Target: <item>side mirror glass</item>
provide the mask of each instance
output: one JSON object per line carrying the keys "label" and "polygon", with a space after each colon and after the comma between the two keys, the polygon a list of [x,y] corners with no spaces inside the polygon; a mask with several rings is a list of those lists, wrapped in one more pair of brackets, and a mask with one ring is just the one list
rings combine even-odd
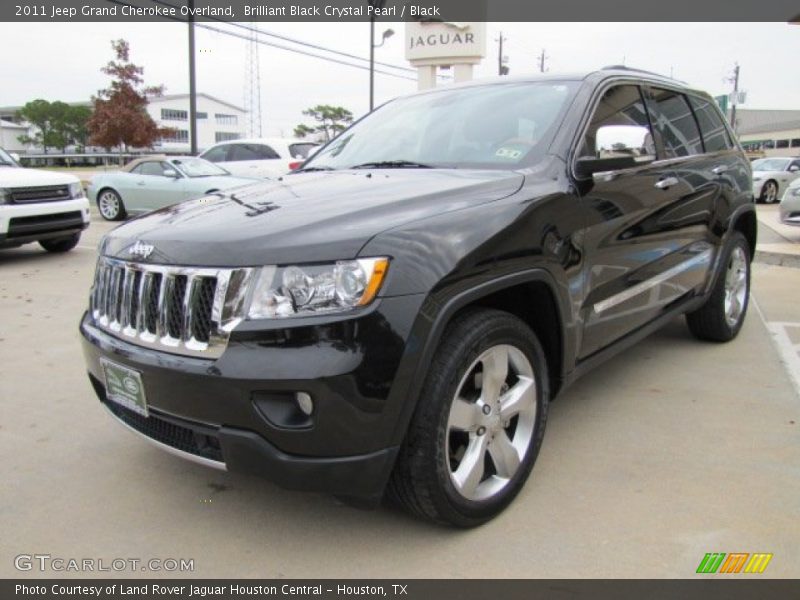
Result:
{"label": "side mirror glass", "polygon": [[800,165],[791,165],[789,168],[789,172],[795,172],[800,171]]}
{"label": "side mirror glass", "polygon": [[610,171],[631,168],[656,160],[655,145],[649,128],[645,126],[620,124],[600,125],[594,132],[588,132],[582,150],[584,155],[576,161],[576,174],[581,178],[587,178],[598,172]]}

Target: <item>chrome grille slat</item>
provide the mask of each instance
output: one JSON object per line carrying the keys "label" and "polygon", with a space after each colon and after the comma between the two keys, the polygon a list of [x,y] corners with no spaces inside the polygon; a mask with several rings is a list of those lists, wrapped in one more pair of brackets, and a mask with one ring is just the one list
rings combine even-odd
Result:
{"label": "chrome grille slat", "polygon": [[244,300],[252,278],[253,268],[230,269],[153,265],[101,257],[97,266],[94,285],[90,295],[92,316],[97,326],[132,343],[174,353],[207,358],[214,358],[222,354],[231,331],[243,318]]}

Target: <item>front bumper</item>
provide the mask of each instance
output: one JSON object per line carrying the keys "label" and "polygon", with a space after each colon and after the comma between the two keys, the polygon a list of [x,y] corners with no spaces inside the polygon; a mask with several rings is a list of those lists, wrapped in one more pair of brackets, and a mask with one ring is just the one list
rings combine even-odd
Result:
{"label": "front bumper", "polygon": [[[233,332],[224,353],[214,360],[175,355],[131,344],[96,327],[86,313],[80,326],[89,378],[99,398],[120,422],[177,454],[210,466],[262,475],[286,488],[333,493],[357,497],[379,497],[383,490],[394,463],[399,441],[393,437],[401,407],[389,398],[400,364],[408,356],[406,338],[422,301],[421,295],[381,299],[378,308],[356,319],[262,330]],[[145,418],[117,405],[106,397],[101,357],[140,372],[151,417]],[[311,394],[315,410],[305,421],[292,414],[295,393],[299,391]]]}
{"label": "front bumper", "polygon": [[89,201],[85,197],[76,199],[51,202],[20,204],[8,204],[0,205],[0,245],[16,245],[41,240],[67,236],[81,231],[89,226],[90,220]]}

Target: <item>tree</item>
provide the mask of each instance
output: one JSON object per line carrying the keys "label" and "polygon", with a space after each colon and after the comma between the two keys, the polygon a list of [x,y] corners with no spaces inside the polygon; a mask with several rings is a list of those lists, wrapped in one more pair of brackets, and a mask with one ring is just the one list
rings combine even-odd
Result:
{"label": "tree", "polygon": [[92,115],[92,108],[82,105],[76,105],[74,106],[69,106],[65,127],[67,135],[71,143],[82,149],[87,145],[89,138],[88,122]]}
{"label": "tree", "polygon": [[353,122],[353,116],[350,111],[342,107],[326,105],[318,105],[314,107],[303,111],[303,114],[313,118],[318,124],[312,127],[304,124],[298,125],[294,130],[295,135],[299,137],[304,137],[313,133],[323,133],[327,142]]}
{"label": "tree", "polygon": [[31,144],[42,147],[45,155],[49,147],[54,147],[58,145],[58,138],[53,134],[57,126],[54,122],[53,105],[45,99],[37,99],[27,103],[17,112],[17,116],[21,119],[28,122],[33,126],[32,135],[23,135],[18,137],[19,141],[24,144]]}
{"label": "tree", "polygon": [[72,106],[60,101],[51,102],[41,99],[36,99],[26,104],[18,111],[17,116],[32,125],[32,135],[23,135],[18,138],[22,143],[31,144],[42,147],[46,154],[49,147],[55,147],[65,151],[70,144],[85,145],[87,136],[86,123],[91,114],[91,108],[84,106]]}
{"label": "tree", "polygon": [[160,128],[146,111],[148,98],[162,96],[165,86],[145,86],[142,76],[143,68],[130,62],[129,55],[130,49],[127,41],[121,39],[110,42],[117,59],[110,61],[100,71],[113,78],[109,88],[100,91],[93,97],[94,109],[87,125],[91,143],[108,148],[117,147],[122,151],[128,147],[151,147],[156,140],[171,133],[172,129]]}

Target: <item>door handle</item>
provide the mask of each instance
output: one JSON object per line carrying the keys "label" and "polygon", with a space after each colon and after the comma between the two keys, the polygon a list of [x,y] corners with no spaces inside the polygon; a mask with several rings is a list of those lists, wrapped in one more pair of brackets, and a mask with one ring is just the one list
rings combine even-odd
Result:
{"label": "door handle", "polygon": [[719,165],[711,169],[713,174],[717,175],[721,175],[729,170],[729,167],[726,165]]}
{"label": "door handle", "polygon": [[679,184],[679,179],[673,176],[669,176],[661,179],[657,181],[654,185],[657,189],[665,190],[672,186]]}

